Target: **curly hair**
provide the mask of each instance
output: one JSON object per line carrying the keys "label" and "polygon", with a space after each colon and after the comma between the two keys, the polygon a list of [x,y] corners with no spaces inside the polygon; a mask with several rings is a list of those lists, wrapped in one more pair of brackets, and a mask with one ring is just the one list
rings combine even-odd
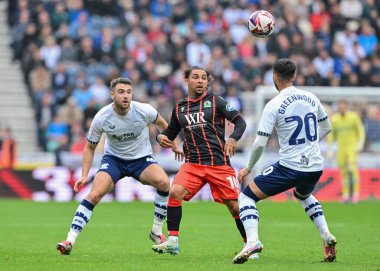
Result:
{"label": "curly hair", "polygon": [[209,85],[214,79],[212,75],[211,75],[209,71],[204,68],[197,66],[192,66],[192,67],[187,69],[183,72],[183,76],[185,79],[189,79],[190,75],[193,70],[202,70],[206,72],[208,83]]}

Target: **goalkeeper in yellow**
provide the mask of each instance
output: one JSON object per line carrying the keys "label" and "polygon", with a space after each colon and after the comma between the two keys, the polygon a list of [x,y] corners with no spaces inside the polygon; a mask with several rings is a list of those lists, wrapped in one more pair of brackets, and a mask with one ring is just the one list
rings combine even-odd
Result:
{"label": "goalkeeper in yellow", "polygon": [[[332,157],[331,145],[335,139],[337,143],[337,155],[336,153],[338,167],[341,173],[343,190],[342,188],[342,202],[351,202],[356,203],[359,199],[359,174],[357,162],[358,162],[358,154],[363,149],[365,138],[365,131],[361,120],[358,114],[348,109],[348,103],[345,101],[338,101],[338,112],[331,117],[332,131],[327,139],[329,144],[329,156]],[[351,183],[352,185],[352,192],[351,189]]]}

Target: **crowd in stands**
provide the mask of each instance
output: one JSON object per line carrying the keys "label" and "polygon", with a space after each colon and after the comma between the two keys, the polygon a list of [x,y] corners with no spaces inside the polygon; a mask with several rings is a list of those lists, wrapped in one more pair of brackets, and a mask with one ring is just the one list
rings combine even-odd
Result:
{"label": "crowd in stands", "polygon": [[[244,111],[244,102],[238,97],[241,92],[254,92],[257,85],[272,85],[272,64],[276,58],[286,57],[295,60],[298,66],[298,74],[295,84],[301,86],[380,86],[380,49],[378,44],[380,35],[380,0],[200,0],[196,1],[178,0],[8,0],[8,22],[12,39],[13,59],[19,61],[35,107],[39,144],[44,151],[70,150],[79,152],[85,143],[85,134],[93,117],[99,108],[110,102],[108,92],[109,81],[119,76],[129,77],[134,85],[134,100],[153,103],[167,120],[170,116],[172,103],[186,96],[186,88],[182,79],[182,72],[187,66],[198,65],[208,68],[215,78],[212,87],[213,91],[223,96],[240,110]],[[270,39],[255,39],[248,31],[246,22],[251,12],[258,9],[269,10],[277,20],[276,32]],[[380,143],[380,108],[371,106],[361,112],[366,126],[368,145]]]}

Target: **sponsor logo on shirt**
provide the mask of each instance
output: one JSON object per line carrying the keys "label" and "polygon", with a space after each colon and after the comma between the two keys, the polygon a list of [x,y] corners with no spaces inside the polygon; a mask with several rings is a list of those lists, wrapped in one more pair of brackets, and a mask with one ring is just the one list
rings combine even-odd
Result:
{"label": "sponsor logo on shirt", "polygon": [[196,112],[198,113],[194,113],[186,115],[185,116],[186,119],[188,124],[187,128],[195,129],[200,128],[206,126],[206,122],[207,123],[204,118],[204,112]]}
{"label": "sponsor logo on shirt", "polygon": [[112,138],[117,140],[121,142],[121,141],[125,141],[130,139],[134,139],[137,138],[137,134],[136,136],[132,131],[131,133],[127,133],[120,135],[112,135]]}

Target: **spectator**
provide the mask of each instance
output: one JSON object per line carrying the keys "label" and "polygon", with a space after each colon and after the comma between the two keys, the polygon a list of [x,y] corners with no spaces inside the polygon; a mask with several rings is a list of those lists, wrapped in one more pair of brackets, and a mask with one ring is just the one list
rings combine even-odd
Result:
{"label": "spectator", "polygon": [[61,53],[61,49],[59,45],[57,45],[55,38],[52,36],[50,36],[45,39],[44,45],[43,45],[40,50],[41,56],[44,61],[46,65],[50,70],[54,70],[60,57]]}
{"label": "spectator", "polygon": [[50,90],[52,84],[50,71],[41,63],[39,63],[31,72],[29,76],[29,80],[33,97],[35,103],[39,104],[44,93]]}
{"label": "spectator", "polygon": [[92,99],[94,99],[97,105],[97,107],[102,107],[107,104],[110,100],[109,89],[104,83],[104,79],[100,76],[96,76],[95,82],[89,86],[89,91],[91,94]]}

